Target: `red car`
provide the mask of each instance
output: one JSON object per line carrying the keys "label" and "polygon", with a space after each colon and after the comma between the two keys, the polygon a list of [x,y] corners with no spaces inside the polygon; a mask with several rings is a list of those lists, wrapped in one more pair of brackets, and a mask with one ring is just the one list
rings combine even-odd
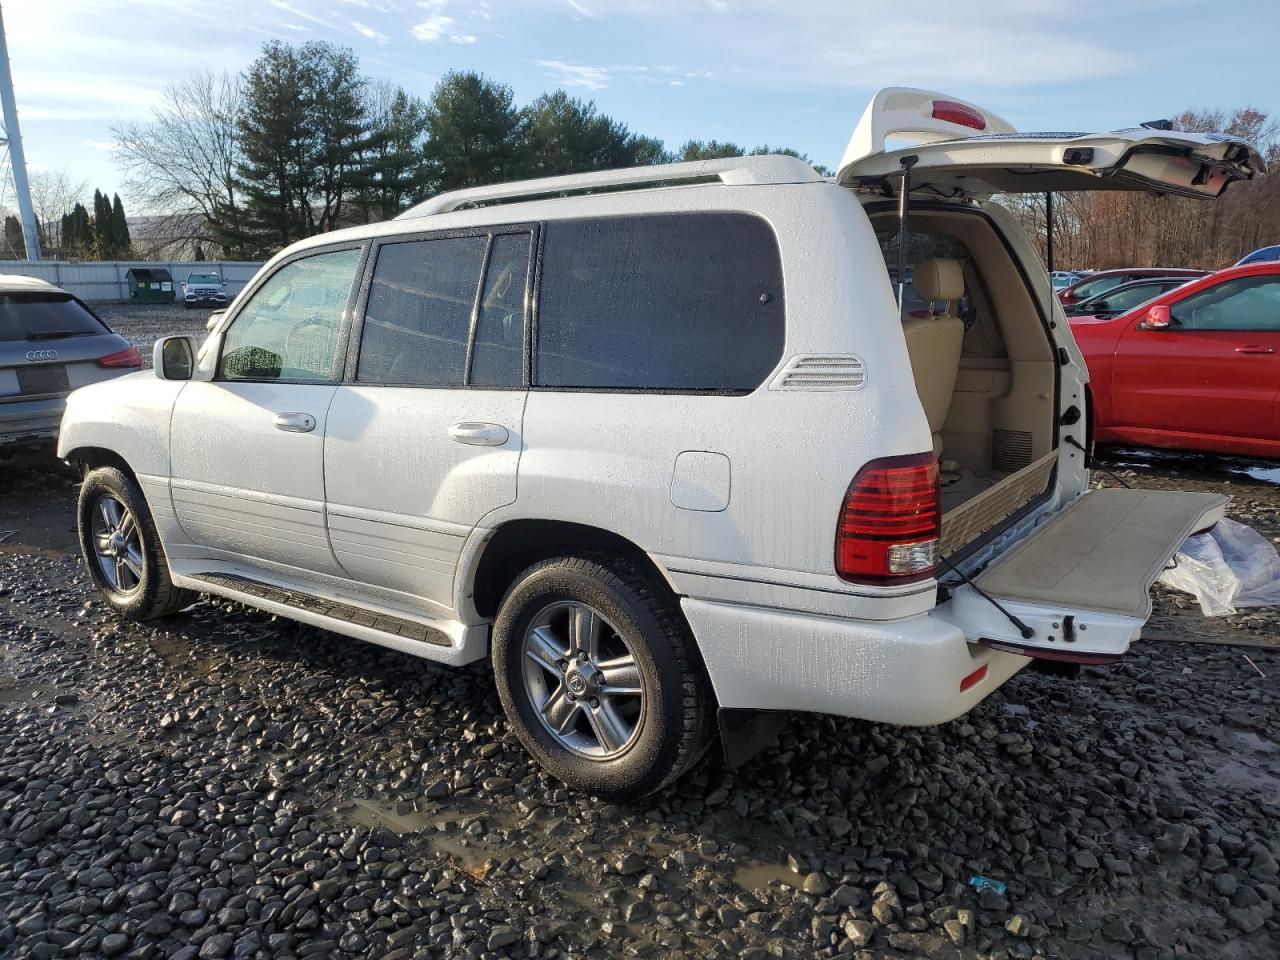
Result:
{"label": "red car", "polygon": [[1110,289],[1137,279],[1180,276],[1189,279],[1206,275],[1207,271],[1195,269],[1149,267],[1151,268],[1127,268],[1107,270],[1093,273],[1060,290],[1058,294],[1061,304],[1067,306],[1101,294]]}
{"label": "red car", "polygon": [[1259,263],[1222,270],[1172,290],[1115,318],[1075,317],[1069,322],[1089,368],[1094,441],[1280,458],[1280,263]]}

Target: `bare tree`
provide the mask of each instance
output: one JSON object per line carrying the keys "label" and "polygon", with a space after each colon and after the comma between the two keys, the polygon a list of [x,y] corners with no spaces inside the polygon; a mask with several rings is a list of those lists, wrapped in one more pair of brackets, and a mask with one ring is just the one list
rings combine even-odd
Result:
{"label": "bare tree", "polygon": [[126,173],[126,184],[148,213],[162,214],[170,220],[164,231],[174,242],[189,239],[222,244],[225,254],[234,254],[234,238],[241,232],[242,205],[234,172],[241,157],[239,122],[245,98],[240,76],[204,72],[166,88],[160,104],[153,109],[151,122],[128,124],[114,129],[117,162]]}
{"label": "bare tree", "polygon": [[39,171],[30,175],[29,179],[32,204],[38,222],[41,250],[54,251],[62,246],[61,223],[63,215],[70,212],[76,203],[83,203],[88,192],[88,181],[73,181],[64,168],[60,171]]}

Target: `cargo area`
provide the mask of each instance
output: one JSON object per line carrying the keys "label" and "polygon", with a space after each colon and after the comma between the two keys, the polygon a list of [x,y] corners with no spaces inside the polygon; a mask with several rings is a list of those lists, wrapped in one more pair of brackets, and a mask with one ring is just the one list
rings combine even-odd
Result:
{"label": "cargo area", "polygon": [[[1057,366],[1045,322],[1023,274],[990,219],[971,209],[941,209],[922,204],[912,208],[908,226],[907,271],[903,310],[903,326],[916,383],[933,437],[933,449],[940,462],[943,488],[943,555],[953,555],[991,533],[1050,489],[1056,463],[1054,426]],[[898,223],[895,211],[884,209],[871,214],[895,291],[898,254]]]}

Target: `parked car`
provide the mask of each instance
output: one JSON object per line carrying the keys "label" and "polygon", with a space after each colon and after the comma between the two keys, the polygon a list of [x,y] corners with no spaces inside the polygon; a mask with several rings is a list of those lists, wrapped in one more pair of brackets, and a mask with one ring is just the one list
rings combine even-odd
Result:
{"label": "parked car", "polygon": [[1050,275],[1053,286],[1055,290],[1060,290],[1077,282],[1082,279],[1081,275],[1077,273],[1068,271],[1054,271]]}
{"label": "parked car", "polygon": [[1173,289],[1144,305],[1111,319],[1073,318],[1070,325],[1089,365],[1093,405],[1093,438],[1097,441],[1266,457],[1280,457],[1280,263],[1260,263],[1229,268]]}
{"label": "parked car", "polygon": [[1181,277],[1185,280],[1205,275],[1207,271],[1185,268],[1124,268],[1097,272],[1059,291],[1059,298],[1064,306],[1069,306],[1083,300],[1097,296],[1123,284],[1145,278]]}
{"label": "parked car", "polygon": [[1235,266],[1241,266],[1256,263],[1275,262],[1280,261],[1280,245],[1272,245],[1260,248],[1247,255],[1238,262]]}
{"label": "parked car", "polygon": [[[936,724],[966,712],[1035,658],[1107,663],[1122,657],[1149,615],[1151,581],[1186,535],[1217,521],[1225,496],[1087,488],[1085,368],[1034,248],[1008,211],[984,201],[996,192],[1126,188],[1211,197],[1263,170],[1257,151],[1233,137],[1140,129],[1092,135],[1018,135],[998,116],[939,94],[894,87],[875,95],[833,180],[791,156],[730,158],[480,187],[436,196],[389,222],[309,237],[271,259],[204,341],[172,336],[155,344],[155,371],[77,392],[64,419],[59,453],[86,470],[78,501],[79,538],[90,576],[110,607],[136,619],[172,614],[204,591],[445,664],[491,659],[500,700],[521,743],[557,778],[605,797],[638,796],[673,781],[709,747],[717,721],[731,763],[757,747],[778,711],[807,710],[902,724]],[[902,319],[886,260],[911,284],[926,313]],[[905,157],[911,157],[908,218],[897,214]],[[953,306],[970,295],[968,326]],[[925,141],[889,151],[889,138]]]}
{"label": "parked car", "polygon": [[124,338],[113,333],[86,305],[64,290],[35,278],[0,275],[0,448],[56,437],[68,394],[74,389],[141,368],[140,352]]}
{"label": "parked car", "polygon": [[1065,310],[1068,317],[1087,316],[1109,317],[1118,315],[1153,299],[1165,292],[1188,282],[1186,277],[1139,279],[1111,289],[1088,299],[1069,305]]}
{"label": "parked car", "polygon": [[197,274],[189,274],[184,285],[184,308],[190,308],[196,306],[225,306],[228,300],[226,284],[217,273],[201,273]]}

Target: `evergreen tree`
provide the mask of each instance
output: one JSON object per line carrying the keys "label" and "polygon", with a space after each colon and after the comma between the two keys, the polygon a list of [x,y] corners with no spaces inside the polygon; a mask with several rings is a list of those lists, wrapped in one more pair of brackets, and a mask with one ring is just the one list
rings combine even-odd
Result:
{"label": "evergreen tree", "polygon": [[113,252],[115,244],[110,200],[99,190],[95,189],[93,200],[93,212],[92,227],[93,245],[98,259],[108,260],[113,258]]}
{"label": "evergreen tree", "polygon": [[427,106],[427,127],[429,138],[424,153],[438,189],[445,190],[488,184],[513,179],[521,128],[520,114],[514,106],[511,88],[472,72],[450,72],[444,76],[434,89]]}
{"label": "evergreen tree", "polygon": [[431,166],[424,161],[423,152],[427,134],[427,108],[423,101],[390,84],[372,84],[367,90],[366,112],[369,117],[369,132],[364,145],[362,171],[356,203],[365,222],[377,221],[393,217],[429,192],[432,179]]}
{"label": "evergreen tree", "polygon": [[598,112],[594,103],[570,97],[562,89],[539,97],[522,111],[523,127],[522,152],[524,156],[523,171],[528,176],[546,176],[634,166],[653,161],[654,154],[661,155],[661,143],[631,134],[626,125]]}
{"label": "evergreen tree", "polygon": [[121,200],[118,194],[114,194],[111,205],[111,216],[113,247],[111,254],[107,259],[129,259],[132,255],[132,242],[126,214]]}
{"label": "evergreen tree", "polygon": [[[365,169],[360,162],[360,156],[368,142],[369,134],[364,95],[365,82],[359,73],[358,61],[353,52],[324,42],[308,42],[298,52],[310,85],[304,94],[310,101],[311,129],[314,140],[314,170],[315,198],[305,206],[308,232],[325,232],[336,229],[342,216],[344,203],[367,182]],[[313,216],[313,208],[318,208],[318,214]]]}
{"label": "evergreen tree", "polygon": [[306,236],[310,213],[315,152],[310,93],[315,87],[311,64],[289,45],[271,40],[247,71],[244,111],[239,121],[243,158],[236,169],[245,199],[247,227],[239,238],[246,247],[263,253]]}
{"label": "evergreen tree", "polygon": [[729,142],[721,142],[713,139],[708,141],[694,140],[686,141],[677,152],[676,159],[680,161],[692,161],[727,158],[743,156],[745,151],[736,144]]}
{"label": "evergreen tree", "polygon": [[4,222],[4,235],[5,249],[3,254],[5,259],[23,259],[25,255],[25,238],[21,223],[18,217],[13,215],[6,215]]}
{"label": "evergreen tree", "polygon": [[61,248],[65,255],[79,258],[92,257],[96,254],[96,241],[94,227],[89,213],[82,203],[77,202],[69,213],[63,216],[61,224]]}

